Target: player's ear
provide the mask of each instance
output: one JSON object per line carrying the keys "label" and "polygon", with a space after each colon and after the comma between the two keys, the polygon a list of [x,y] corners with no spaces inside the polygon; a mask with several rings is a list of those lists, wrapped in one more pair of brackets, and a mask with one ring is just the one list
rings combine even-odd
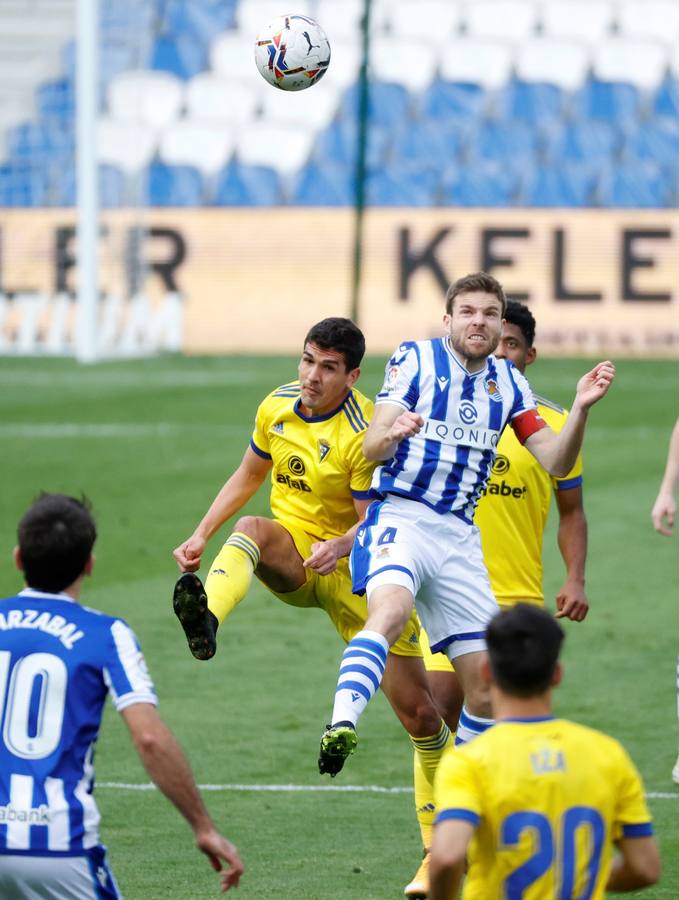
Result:
{"label": "player's ear", "polygon": [[557,662],[555,667],[554,672],[552,677],[551,686],[554,687],[558,686],[561,682],[563,677],[563,669],[561,663]]}
{"label": "player's ear", "polygon": [[529,347],[526,353],[526,366],[532,364],[535,360],[537,356],[537,351],[535,347]]}
{"label": "player's ear", "polygon": [[84,567],[83,571],[83,575],[91,576],[96,559],[94,553],[91,553]]}
{"label": "player's ear", "polygon": [[19,546],[15,546],[13,549],[13,557],[15,566],[20,572],[24,569],[22,560]]}
{"label": "player's ear", "polygon": [[351,388],[355,384],[360,376],[361,372],[360,366],[355,368],[349,371],[347,375],[347,385]]}

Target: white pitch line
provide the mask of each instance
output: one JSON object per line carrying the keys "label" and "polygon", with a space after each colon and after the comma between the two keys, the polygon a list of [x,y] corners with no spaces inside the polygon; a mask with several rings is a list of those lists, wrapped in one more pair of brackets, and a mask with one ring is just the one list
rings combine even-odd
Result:
{"label": "white pitch line", "polygon": [[[315,785],[277,784],[202,784],[198,786],[201,791],[212,792],[281,792],[322,792],[396,794],[408,794],[413,793],[413,787],[388,787],[376,785]],[[147,791],[156,789],[154,784],[150,783],[139,784],[111,782],[97,782],[97,788],[139,791]],[[649,799],[679,799],[679,792],[650,792],[645,795]]]}

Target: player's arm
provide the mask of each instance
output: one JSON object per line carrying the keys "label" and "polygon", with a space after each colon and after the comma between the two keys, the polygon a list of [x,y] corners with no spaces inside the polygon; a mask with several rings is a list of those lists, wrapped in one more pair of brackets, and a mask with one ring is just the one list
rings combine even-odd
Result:
{"label": "player's arm", "polygon": [[584,510],[582,486],[578,486],[556,491],[556,500],[559,516],[557,539],[560,551],[566,567],[566,579],[556,597],[557,618],[568,618],[574,621],[581,621],[586,617],[589,606],[585,590],[585,566],[587,550],[587,522]]}
{"label": "player's arm", "polygon": [[323,575],[331,574],[336,568],[338,559],[348,556],[351,550],[357,529],[364,517],[371,500],[354,498],[354,504],[358,517],[357,521],[344,535],[327,541],[317,542],[311,545],[312,554],[303,562],[304,566],[312,569]]}
{"label": "player's arm", "polygon": [[[221,880],[223,891],[238,885],[244,867],[233,844],[218,832],[207,811],[195,782],[187,759],[171,731],[164,723],[153,705],[144,703],[135,703],[121,710],[136,750],[146,770],[153,781],[188,821],[194,833],[198,849],[206,855],[216,871],[222,871]],[[224,872],[222,861],[228,863]]]}
{"label": "player's arm", "polygon": [[667,536],[671,536],[674,528],[677,507],[675,497],[679,481],[679,418],[672,432],[665,471],[651,514],[653,525],[656,531]]}
{"label": "player's arm", "polygon": [[656,840],[652,836],[622,838],[617,845],[619,852],[614,857],[606,889],[612,892],[628,892],[654,884],[659,880],[661,872],[660,856]]}
{"label": "player's arm", "polygon": [[272,459],[261,457],[248,447],[239,466],[222,487],[207,512],[194,531],[192,535],[173,551],[173,555],[181,571],[196,572],[200,566],[202,554],[208,541],[225,522],[243,507],[248,500],[254,495],[266,478],[272,466]]}
{"label": "player's arm", "polygon": [[437,822],[434,829],[430,860],[430,886],[428,896],[431,900],[452,900],[457,894],[464,875],[467,848],[474,832],[474,824],[460,819],[451,819]]}
{"label": "player's arm", "polygon": [[587,416],[590,408],[605,396],[615,376],[615,368],[612,362],[606,360],[596,366],[579,380],[574,401],[563,429],[557,433],[548,427],[544,427],[532,432],[525,440],[525,446],[548,472],[555,477],[565,477],[575,464],[577,456],[582,446]]}
{"label": "player's arm", "polygon": [[377,405],[363,442],[363,453],[368,460],[375,461],[380,461],[388,459],[395,455],[397,446],[403,439],[411,437],[419,432],[424,423],[423,419],[419,414],[406,410],[402,406],[392,403],[384,402]]}

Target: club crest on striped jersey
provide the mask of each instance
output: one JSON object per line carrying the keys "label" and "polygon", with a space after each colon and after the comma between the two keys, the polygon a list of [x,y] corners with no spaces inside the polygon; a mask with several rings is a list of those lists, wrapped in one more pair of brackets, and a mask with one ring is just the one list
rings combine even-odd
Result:
{"label": "club crest on striped jersey", "polygon": [[331,447],[326,440],[322,439],[318,441],[319,461],[321,464],[327,456],[331,449]]}
{"label": "club crest on striped jersey", "polygon": [[502,396],[497,381],[491,377],[484,380],[484,387],[491,400],[498,402],[502,402]]}

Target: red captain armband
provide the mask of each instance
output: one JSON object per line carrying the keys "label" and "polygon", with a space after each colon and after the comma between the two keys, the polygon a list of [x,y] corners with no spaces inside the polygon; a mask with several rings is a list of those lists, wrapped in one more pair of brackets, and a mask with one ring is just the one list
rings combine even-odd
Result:
{"label": "red captain armband", "polygon": [[544,428],[547,424],[536,409],[530,409],[520,414],[513,419],[510,424],[514,431],[519,442],[523,445],[528,438],[535,433]]}

